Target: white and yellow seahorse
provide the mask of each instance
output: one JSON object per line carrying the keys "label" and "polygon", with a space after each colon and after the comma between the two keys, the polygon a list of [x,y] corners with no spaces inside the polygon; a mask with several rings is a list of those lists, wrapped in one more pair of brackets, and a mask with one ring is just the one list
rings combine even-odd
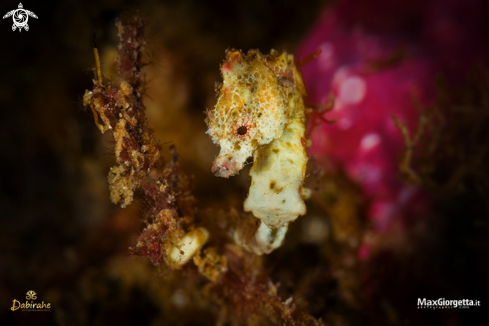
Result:
{"label": "white and yellow seahorse", "polygon": [[239,232],[235,232],[235,240],[249,250],[259,254],[268,253],[280,246],[286,233],[289,222],[306,213],[306,207],[301,196],[307,161],[305,133],[306,116],[303,98],[306,94],[301,74],[295,64],[293,55],[272,50],[269,55],[263,55],[257,50],[251,50],[246,54],[233,50],[227,50],[225,60],[221,66],[223,81],[215,108],[207,111],[208,133],[214,142],[221,147],[220,153],[213,163],[212,172],[217,176],[227,178],[236,174],[242,169],[247,158],[253,156],[253,165],[250,172],[251,184],[248,195],[244,203],[244,210],[251,213],[262,222],[251,239],[244,239],[239,236]]}

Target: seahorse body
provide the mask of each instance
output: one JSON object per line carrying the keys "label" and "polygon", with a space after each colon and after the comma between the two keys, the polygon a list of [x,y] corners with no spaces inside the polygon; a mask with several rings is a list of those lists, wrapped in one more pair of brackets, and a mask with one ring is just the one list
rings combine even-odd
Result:
{"label": "seahorse body", "polygon": [[212,167],[213,174],[226,178],[239,172],[248,157],[253,156],[254,162],[250,172],[252,181],[248,196],[244,204],[244,210],[251,213],[263,222],[256,234],[256,243],[252,245],[248,244],[249,249],[258,253],[266,253],[280,246],[289,222],[304,214],[306,210],[301,194],[307,160],[305,148],[305,110],[303,100],[305,93],[302,77],[295,65],[293,56],[285,52],[279,55],[275,50],[265,56],[256,50],[251,50],[245,55],[240,51],[228,50],[221,71],[224,80],[214,109],[207,111],[208,133],[216,144],[220,144],[221,150]]}

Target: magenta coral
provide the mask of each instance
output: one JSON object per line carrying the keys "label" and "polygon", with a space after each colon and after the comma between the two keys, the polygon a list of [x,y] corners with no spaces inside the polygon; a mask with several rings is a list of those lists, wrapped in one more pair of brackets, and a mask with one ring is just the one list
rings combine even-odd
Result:
{"label": "magenta coral", "polygon": [[[319,104],[330,102],[330,92],[335,96],[334,109],[326,116],[337,121],[334,125],[324,124],[311,131],[312,146],[309,153],[327,166],[343,170],[362,187],[370,201],[369,216],[376,230],[382,232],[397,229],[402,225],[414,220],[426,212],[430,199],[416,186],[403,183],[398,176],[398,163],[404,147],[403,137],[391,116],[407,122],[407,129],[413,133],[420,115],[415,106],[429,107],[434,103],[436,95],[435,79],[436,73],[443,72],[451,82],[456,82],[468,68],[468,63],[481,59],[485,54],[489,53],[487,43],[479,44],[474,41],[480,29],[482,7],[475,4],[467,5],[459,1],[401,1],[394,6],[389,1],[373,0],[364,2],[340,1],[326,11],[303,42],[298,52],[299,59],[320,50],[320,55],[302,68],[305,82],[311,101]],[[368,251],[364,246],[360,251],[360,258],[367,258]],[[422,20],[420,25],[412,25],[416,17]]]}

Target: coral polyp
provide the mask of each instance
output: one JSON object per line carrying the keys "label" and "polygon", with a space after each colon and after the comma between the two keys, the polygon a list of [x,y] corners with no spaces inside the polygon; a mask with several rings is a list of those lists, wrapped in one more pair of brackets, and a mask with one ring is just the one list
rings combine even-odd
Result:
{"label": "coral polyp", "polygon": [[288,223],[305,214],[306,208],[301,195],[307,160],[305,148],[305,109],[303,99],[306,94],[301,75],[295,64],[293,56],[285,52],[281,54],[272,50],[269,55],[262,55],[258,50],[250,50],[246,55],[240,51],[228,50],[221,71],[224,81],[220,90],[215,108],[207,112],[208,133],[214,142],[222,147],[220,153],[213,163],[212,170],[216,176],[227,178],[238,173],[243,167],[246,160],[253,155],[254,163],[250,173],[252,180],[248,196],[244,204],[244,210],[250,212],[262,221],[253,240],[236,239],[238,243],[258,254],[269,253],[280,245],[286,232]]}

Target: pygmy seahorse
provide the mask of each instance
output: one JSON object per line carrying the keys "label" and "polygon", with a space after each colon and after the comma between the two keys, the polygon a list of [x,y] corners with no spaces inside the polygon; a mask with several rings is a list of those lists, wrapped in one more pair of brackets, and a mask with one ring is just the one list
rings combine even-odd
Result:
{"label": "pygmy seahorse", "polygon": [[305,110],[303,98],[306,94],[301,74],[295,64],[293,55],[272,50],[269,55],[263,55],[257,50],[251,50],[246,54],[233,50],[226,50],[226,58],[221,66],[223,82],[219,92],[215,108],[206,112],[207,116],[208,133],[216,144],[220,145],[220,153],[213,163],[212,172],[217,176],[227,178],[238,173],[242,169],[247,158],[253,156],[253,165],[250,171],[251,185],[248,195],[244,203],[244,209],[262,221],[253,239],[234,239],[248,249],[258,254],[268,253],[281,245],[289,223],[307,211],[301,195],[307,160],[305,148]]}

